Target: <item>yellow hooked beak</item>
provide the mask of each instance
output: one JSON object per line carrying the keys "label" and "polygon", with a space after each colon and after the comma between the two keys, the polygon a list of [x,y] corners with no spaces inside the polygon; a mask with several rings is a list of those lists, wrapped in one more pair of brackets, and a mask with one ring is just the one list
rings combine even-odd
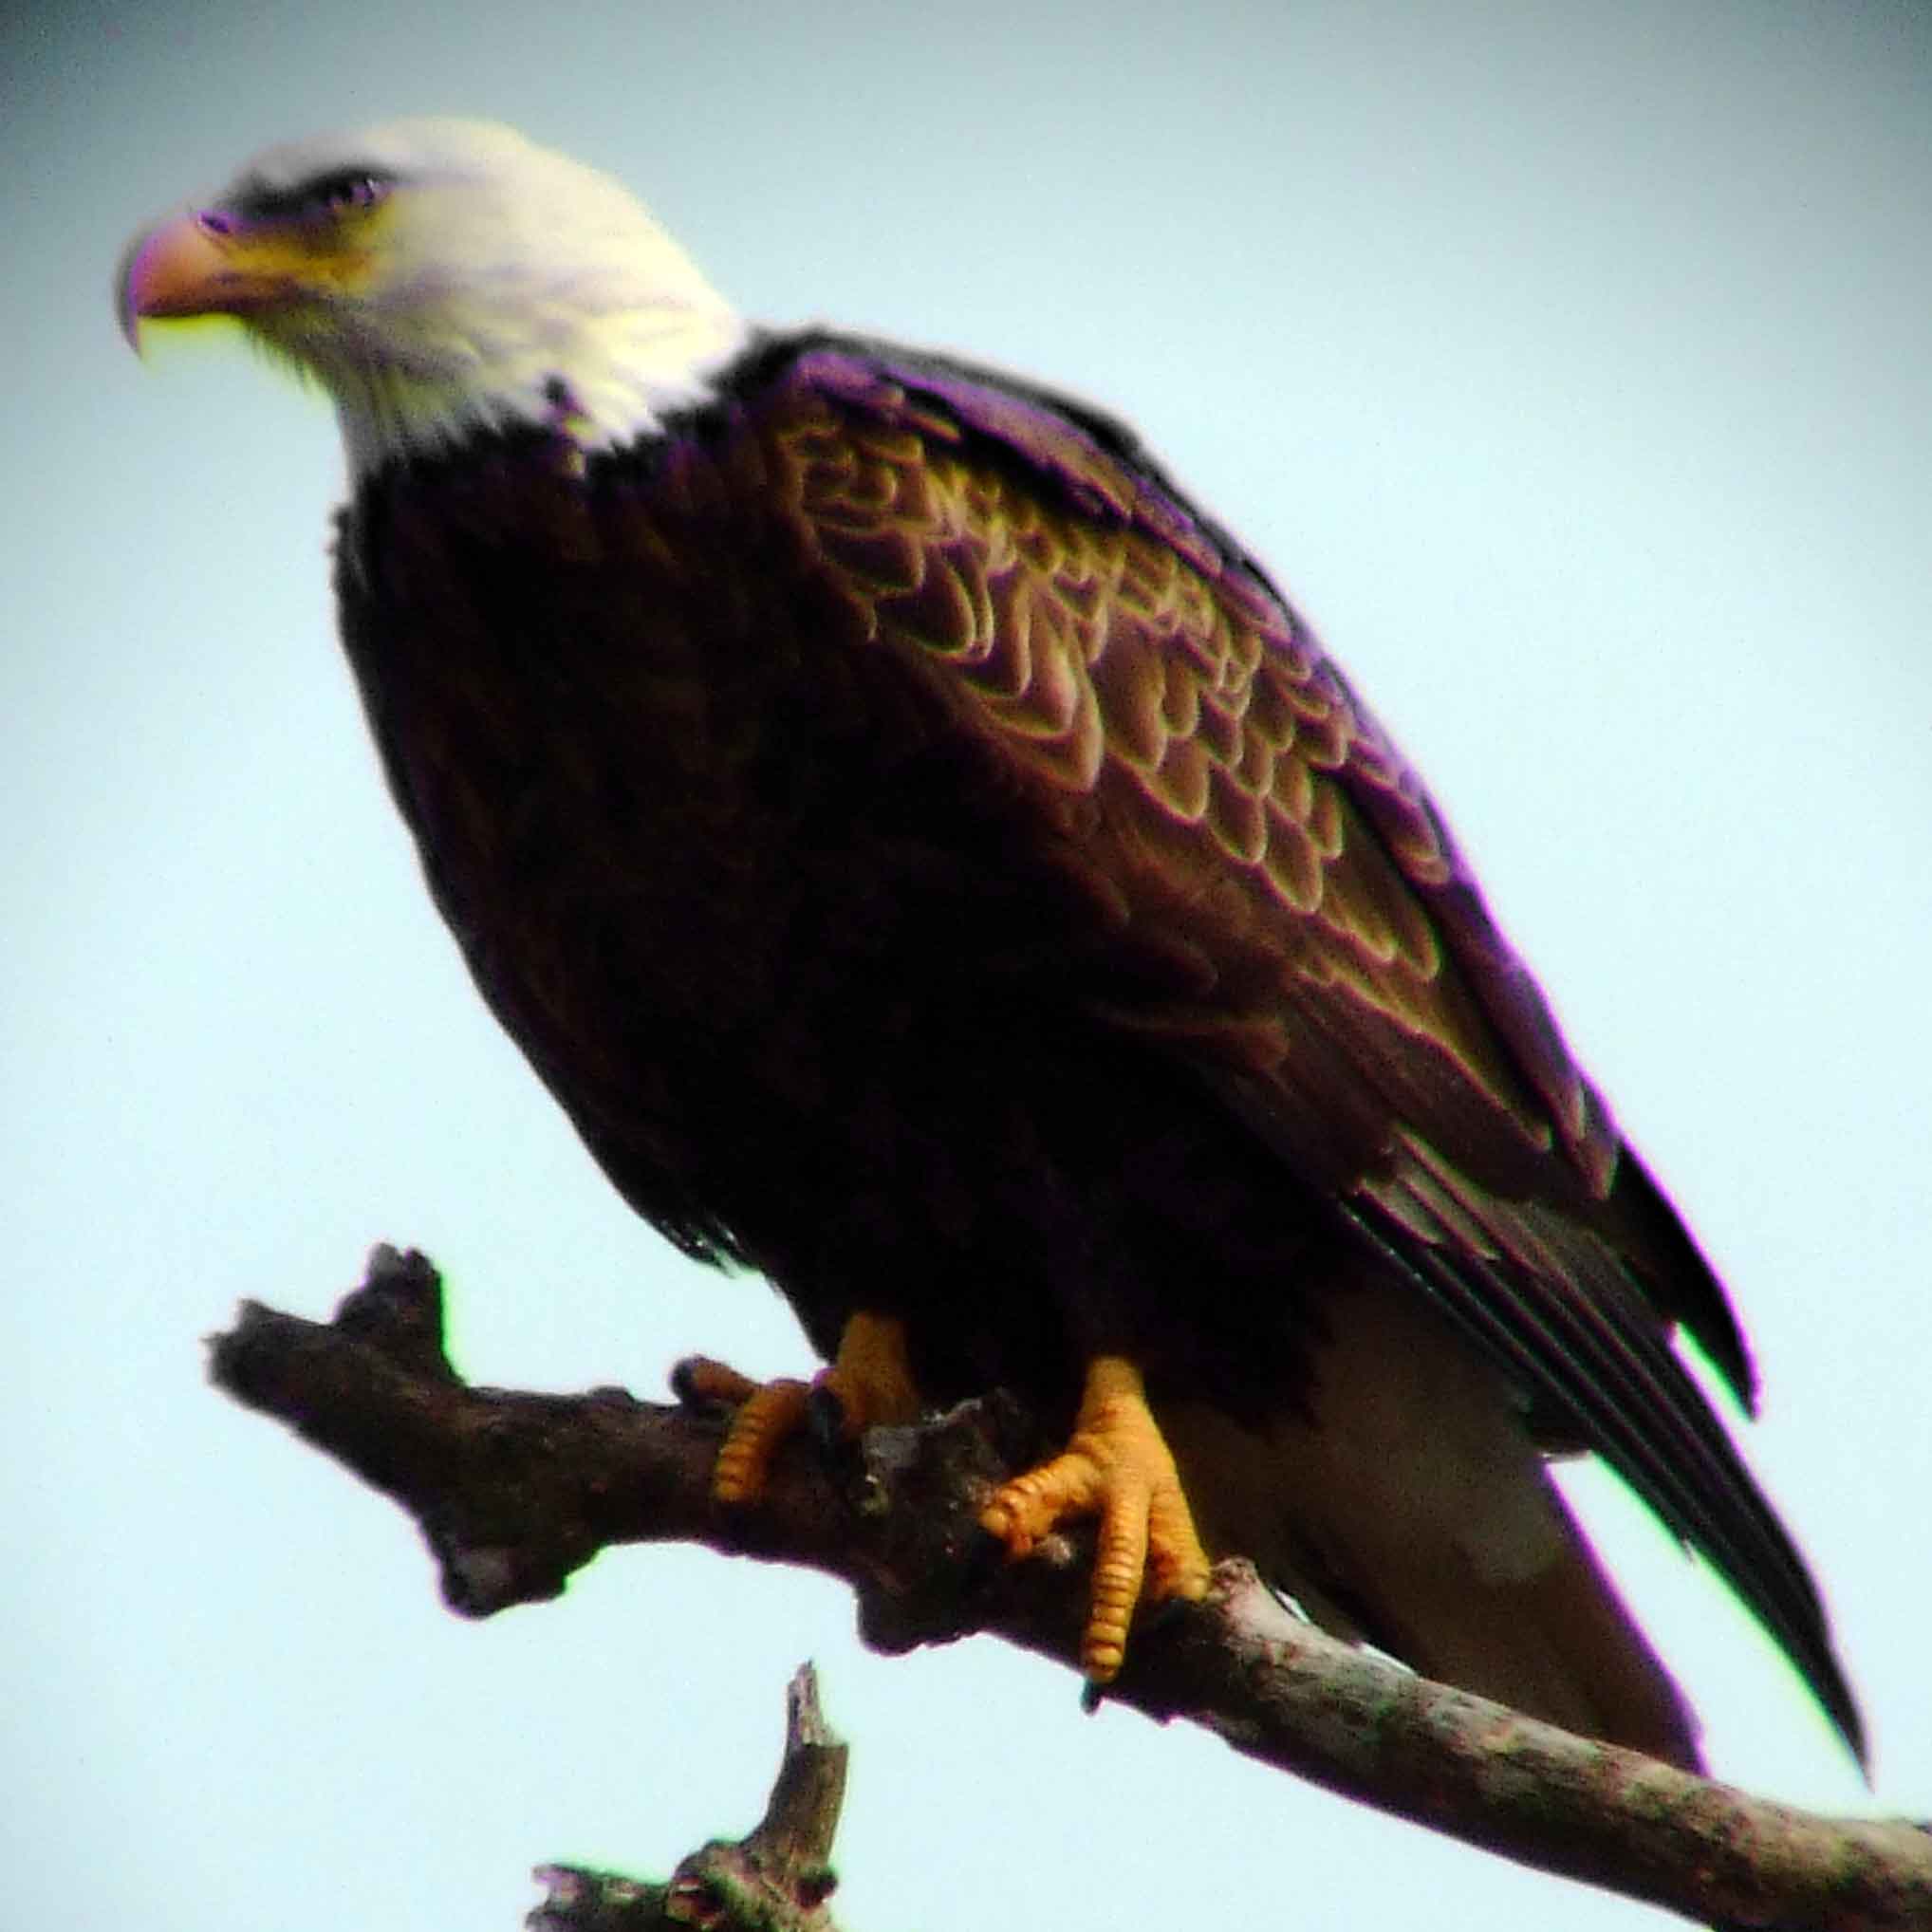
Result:
{"label": "yellow hooked beak", "polygon": [[135,240],[121,260],[117,304],[124,335],[139,349],[140,325],[144,321],[214,316],[248,317],[271,308],[288,308],[323,301],[354,286],[369,265],[365,250],[342,246],[343,236],[287,223],[252,223],[219,208],[186,213],[164,222]]}
{"label": "yellow hooked beak", "polygon": [[161,224],[134,241],[121,261],[118,307],[123,332],[138,349],[140,324],[145,320],[248,312],[288,293],[288,264],[271,265],[259,259],[260,251],[240,243],[232,218],[215,213],[188,213]]}

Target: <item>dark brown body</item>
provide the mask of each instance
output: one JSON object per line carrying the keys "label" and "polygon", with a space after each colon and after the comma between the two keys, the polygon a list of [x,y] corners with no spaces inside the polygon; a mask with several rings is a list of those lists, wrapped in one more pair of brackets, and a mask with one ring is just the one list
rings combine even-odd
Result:
{"label": "dark brown body", "polygon": [[[550,469],[541,445],[459,470],[418,469],[360,507],[344,552],[344,631],[437,898],[486,994],[632,1204],[690,1251],[747,1260],[785,1290],[824,1354],[855,1307],[907,1314],[924,1386],[941,1400],[1003,1382],[1069,1412],[1087,1353],[1175,1328],[1153,1361],[1267,1408],[1279,1401],[1278,1374],[1253,1375],[1256,1343],[1292,1344],[1305,1300],[1255,1286],[1305,1277],[1310,1242],[1334,1239],[1333,1217],[1159,1048],[1123,1041],[1096,1005],[1150,1006],[1191,990],[1169,961],[1137,958],[1105,886],[1077,860],[1085,799],[1063,793],[1068,849],[1041,852],[1038,788],[1022,789],[994,746],[963,740],[945,702],[867,634],[865,603],[828,582],[773,479],[790,458],[783,425],[731,412],[710,444],[677,443],[582,484]],[[1196,1283],[1182,1322],[1161,1321],[1179,1279]],[[641,585],[640,554],[667,561]]]}
{"label": "dark brown body", "polygon": [[583,461],[533,431],[377,478],[345,517],[338,572],[344,635],[399,799],[479,986],[629,1201],[688,1251],[764,1270],[827,1355],[855,1309],[903,1316],[922,1388],[938,1401],[1006,1384],[1063,1425],[1096,1350],[1142,1361],[1208,1539],[1258,1555],[1321,1616],[1457,1681],[1688,1761],[1692,1725],[1541,1477],[1532,1438],[1603,1449],[1680,1533],[1705,1545],[1793,1651],[1841,1723],[1854,1722],[1804,1570],[1663,1341],[1683,1318],[1740,1385],[1744,1355],[1717,1285],[1583,1080],[1413,780],[1270,585],[1107,425],[959,371],[832,341],[761,349],[710,407],[632,452]]}

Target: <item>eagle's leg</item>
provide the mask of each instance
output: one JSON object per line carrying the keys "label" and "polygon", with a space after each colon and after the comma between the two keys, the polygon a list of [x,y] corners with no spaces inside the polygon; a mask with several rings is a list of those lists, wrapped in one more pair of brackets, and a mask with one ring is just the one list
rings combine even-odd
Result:
{"label": "eagle's leg", "polygon": [[1143,1591],[1151,1600],[1199,1599],[1207,1590],[1211,1565],[1198,1536],[1171,1453],[1149,1408],[1140,1369],[1123,1356],[1099,1356],[1090,1361],[1073,1433],[1064,1453],[1002,1485],[982,1514],[981,1525],[1004,1543],[1011,1557],[1022,1557],[1060,1523],[1093,1514],[1100,1519],[1087,1620],[1081,1644],[1081,1663],[1089,1682],[1111,1681],[1122,1665],[1129,1625]]}
{"label": "eagle's leg", "polygon": [[683,1399],[721,1401],[737,1405],[714,1467],[711,1492],[717,1502],[733,1507],[755,1500],[766,1485],[773,1458],[786,1439],[804,1427],[816,1393],[836,1399],[842,1432],[850,1438],[875,1425],[916,1421],[921,1406],[907,1358],[903,1323],[895,1318],[861,1311],[847,1318],[833,1363],[810,1384],[788,1378],[760,1384],[710,1358],[693,1357],[679,1365],[674,1380]]}

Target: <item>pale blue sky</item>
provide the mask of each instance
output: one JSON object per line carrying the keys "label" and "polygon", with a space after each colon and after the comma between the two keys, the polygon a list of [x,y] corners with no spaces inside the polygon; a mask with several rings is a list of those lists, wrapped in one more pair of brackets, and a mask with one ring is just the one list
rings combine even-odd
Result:
{"label": "pale blue sky", "polygon": [[[9,1555],[0,1573],[0,1855],[12,1923],[514,1926],[538,1858],[579,1857],[659,1872],[698,1839],[752,1822],[775,1761],[785,1677],[808,1654],[855,1753],[839,1910],[850,1928],[1146,1924],[1198,1916],[1320,1928],[1527,1923],[1630,1928],[1647,1915],[1452,1848],[1117,1711],[1081,1718],[1072,1678],[980,1642],[901,1662],[865,1657],[829,1584],[684,1551],[604,1558],[559,1602],[472,1628],[443,1613],[409,1526],[313,1455],[205,1390],[198,1344],[249,1293],[320,1314],[378,1236],[425,1245],[451,1272],[459,1365],[479,1381],[647,1391],[694,1346],[769,1370],[804,1361],[789,1318],[760,1285],[702,1277],[628,1217],[475,999],[413,872],[333,641],[323,545],[341,470],[328,414],[225,340],[132,358],[113,331],[106,285],[126,234],[279,138],[412,111],[492,114],[628,178],[746,310],[949,344],[1084,392],[1138,422],[1182,479],[1272,564],[1422,768],[1615,1107],[1727,1273],[1759,1354],[1769,1411],[1747,1449],[1821,1572],[1875,1737],[1880,1808],[1932,1811],[1925,1673],[1932,1114],[1932,18],[1922,6],[1686,4],[1164,8],[505,8],[14,7],[0,28],[10,421],[0,528],[10,594],[0,672],[4,1212],[14,1280],[0,1311],[12,1390],[0,1417]],[[1725,1776],[1831,1808],[1861,1795],[1802,1696],[1737,1611],[1600,1483],[1585,1485],[1612,1559],[1700,1704]]]}

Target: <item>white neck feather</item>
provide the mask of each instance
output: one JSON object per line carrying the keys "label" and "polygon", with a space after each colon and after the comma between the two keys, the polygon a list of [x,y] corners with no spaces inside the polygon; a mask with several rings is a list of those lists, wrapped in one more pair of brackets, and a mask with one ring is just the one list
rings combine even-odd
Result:
{"label": "white neck feather", "polygon": [[443,449],[479,429],[539,425],[588,451],[620,444],[654,430],[668,414],[704,399],[718,369],[742,348],[750,332],[675,242],[619,182],[489,123],[424,120],[293,145],[258,159],[235,191],[237,199],[362,166],[389,185],[372,209],[346,218],[334,274],[315,273],[308,299],[267,305],[247,319],[260,339],[325,384],[336,402],[353,473]]}
{"label": "white neck feather", "polygon": [[706,399],[717,372],[742,349],[750,334],[744,323],[722,306],[668,307],[564,319],[552,314],[542,328],[515,329],[500,315],[492,327],[472,327],[438,344],[423,343],[420,356],[374,362],[312,358],[335,399],[351,474],[358,478],[398,458],[437,454],[479,430],[540,425],[585,452],[616,447],[658,431],[666,416]]}

